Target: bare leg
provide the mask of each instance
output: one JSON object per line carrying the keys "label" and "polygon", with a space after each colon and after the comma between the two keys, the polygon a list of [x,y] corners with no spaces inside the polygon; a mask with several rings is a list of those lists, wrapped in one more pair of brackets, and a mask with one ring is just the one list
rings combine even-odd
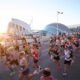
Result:
{"label": "bare leg", "polygon": [[33,75],[31,74],[30,74],[27,76],[28,80],[32,80]]}
{"label": "bare leg", "polygon": [[24,76],[21,72],[20,79],[20,80],[24,80]]}

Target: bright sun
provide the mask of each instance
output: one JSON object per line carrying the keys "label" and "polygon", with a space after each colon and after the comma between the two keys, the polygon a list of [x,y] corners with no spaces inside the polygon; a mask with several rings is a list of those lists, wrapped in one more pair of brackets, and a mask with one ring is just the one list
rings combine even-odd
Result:
{"label": "bright sun", "polygon": [[2,20],[1,19],[0,26],[0,33],[6,33],[7,32],[8,22],[10,21],[6,20],[8,21]]}

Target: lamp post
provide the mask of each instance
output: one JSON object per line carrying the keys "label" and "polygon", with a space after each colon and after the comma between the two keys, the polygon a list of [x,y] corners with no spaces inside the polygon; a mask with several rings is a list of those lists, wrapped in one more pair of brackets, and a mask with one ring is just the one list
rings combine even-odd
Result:
{"label": "lamp post", "polygon": [[59,34],[58,29],[58,16],[59,14],[63,14],[63,12],[57,11],[57,36]]}

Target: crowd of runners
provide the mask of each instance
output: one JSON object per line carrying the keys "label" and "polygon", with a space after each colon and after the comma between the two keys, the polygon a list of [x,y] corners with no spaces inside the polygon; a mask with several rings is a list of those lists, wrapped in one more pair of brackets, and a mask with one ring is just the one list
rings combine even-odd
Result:
{"label": "crowd of runners", "polygon": [[[24,77],[27,76],[27,80],[32,80],[34,75],[39,74],[41,71],[42,73],[42,77],[41,75],[40,80],[56,80],[51,74],[50,68],[44,67],[46,68],[42,69],[38,62],[39,62],[40,58],[42,54],[42,52],[41,52],[43,48],[42,47],[41,41],[39,39],[35,38],[33,38],[33,42],[31,43],[28,42],[27,39],[23,38],[21,40],[21,45],[16,39],[10,43],[12,43],[12,44],[8,46],[2,46],[4,45],[0,44],[0,60],[10,71],[10,76],[14,75],[14,74],[18,73],[19,75],[20,80],[24,80]],[[51,58],[49,58],[53,63],[54,64],[55,64],[57,70],[60,71],[61,71],[62,67],[61,66],[62,63],[60,61],[62,58],[64,61],[64,70],[62,74],[64,76],[66,76],[68,74],[69,68],[75,61],[74,62],[75,55],[73,54],[77,54],[73,52],[75,52],[75,50],[79,51],[79,45],[80,41],[77,35],[69,35],[61,34],[63,35],[53,36],[48,40],[49,44],[47,45],[49,45],[48,50],[48,56]],[[30,68],[31,69],[29,66],[30,62],[31,58],[33,62],[32,67],[33,69],[34,67],[34,71],[32,72],[30,72]]]}

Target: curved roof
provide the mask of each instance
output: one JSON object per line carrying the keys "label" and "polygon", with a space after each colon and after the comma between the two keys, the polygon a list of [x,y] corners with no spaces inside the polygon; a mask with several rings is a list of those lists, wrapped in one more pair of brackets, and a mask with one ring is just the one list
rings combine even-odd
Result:
{"label": "curved roof", "polygon": [[21,26],[26,29],[30,29],[30,30],[32,29],[28,26],[30,25],[26,23],[25,22],[18,19],[13,18],[12,21],[14,23]]}
{"label": "curved roof", "polygon": [[[32,33],[32,31],[29,24],[25,23],[25,22],[18,19],[12,18],[12,19],[9,23],[8,28],[7,32],[8,30],[8,33],[15,33],[15,31],[18,35],[18,33],[21,34],[28,34]],[[18,31],[17,32],[17,30],[18,30]]]}
{"label": "curved roof", "polygon": [[48,24],[45,29],[47,31],[50,33],[56,34],[57,32],[57,24],[58,26],[58,31],[60,32],[67,33],[65,32],[70,33],[71,32],[69,28],[65,25],[60,23],[50,23],[52,24]]}

